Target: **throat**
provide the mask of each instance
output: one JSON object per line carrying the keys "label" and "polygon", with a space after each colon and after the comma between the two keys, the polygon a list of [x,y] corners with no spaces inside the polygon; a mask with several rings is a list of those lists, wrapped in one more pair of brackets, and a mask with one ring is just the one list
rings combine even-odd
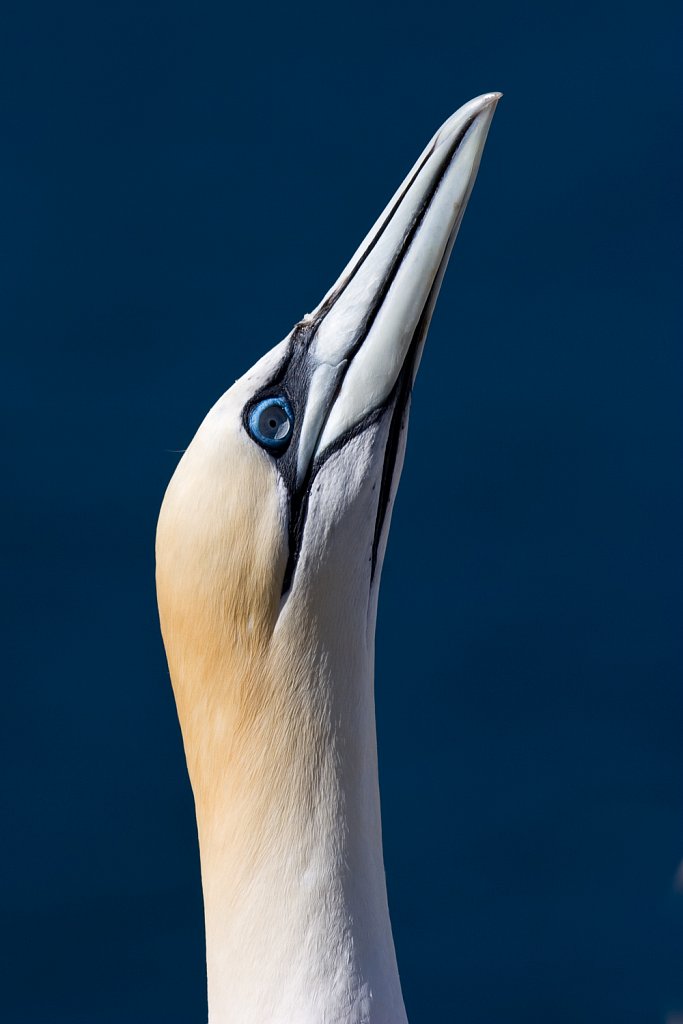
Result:
{"label": "throat", "polygon": [[372,686],[364,686],[354,701],[335,709],[329,702],[329,689],[317,679],[303,700],[263,705],[256,720],[219,729],[214,743],[205,744],[193,775],[199,832],[206,929],[209,1024],[406,1024],[389,918],[382,851]]}

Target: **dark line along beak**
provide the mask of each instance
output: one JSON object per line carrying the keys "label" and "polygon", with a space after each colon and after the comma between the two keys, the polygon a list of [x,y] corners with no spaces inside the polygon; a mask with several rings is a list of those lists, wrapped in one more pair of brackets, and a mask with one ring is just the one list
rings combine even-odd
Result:
{"label": "dark line along beak", "polygon": [[308,353],[311,376],[297,454],[297,487],[302,483],[313,460],[387,401],[403,368],[419,327],[419,352],[412,351],[413,378],[445,268],[476,176],[489,127],[500,93],[489,93],[474,99],[455,112],[437,132],[332,289],[300,326],[312,325],[314,332]]}

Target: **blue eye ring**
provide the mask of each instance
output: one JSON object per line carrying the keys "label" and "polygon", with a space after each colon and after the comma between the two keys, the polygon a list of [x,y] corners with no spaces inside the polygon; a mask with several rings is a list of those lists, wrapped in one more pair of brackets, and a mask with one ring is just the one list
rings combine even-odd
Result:
{"label": "blue eye ring", "polygon": [[287,399],[282,396],[269,396],[256,404],[248,414],[248,425],[249,431],[254,440],[267,450],[275,452],[281,452],[285,450],[291,440],[294,424],[294,415]]}

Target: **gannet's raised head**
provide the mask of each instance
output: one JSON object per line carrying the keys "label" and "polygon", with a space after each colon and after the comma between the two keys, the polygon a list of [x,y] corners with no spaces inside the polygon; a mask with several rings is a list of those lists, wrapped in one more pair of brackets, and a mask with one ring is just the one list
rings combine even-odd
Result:
{"label": "gannet's raised head", "polygon": [[[179,464],[164,499],[157,537],[157,572],[160,616],[197,807],[206,905],[210,987],[220,1005],[231,1005],[229,1020],[303,1020],[301,984],[286,995],[292,978],[321,970],[318,962],[338,956],[372,993],[391,990],[393,948],[377,935],[388,927],[379,835],[372,673],[377,592],[393,499],[403,458],[412,385],[446,264],[471,190],[498,95],[489,93],[463,106],[439,130],[331,290],[316,308],[223,395],[207,416]],[[271,991],[263,976],[264,943],[280,969]],[[328,965],[329,985],[347,993],[350,983],[336,961]],[[339,1004],[315,1004],[310,1019],[331,1019]],[[394,1022],[402,1020],[399,996],[385,995]],[[247,950],[262,968],[245,981]],[[306,952],[320,945],[314,968]],[[303,988],[316,989],[312,976]]]}

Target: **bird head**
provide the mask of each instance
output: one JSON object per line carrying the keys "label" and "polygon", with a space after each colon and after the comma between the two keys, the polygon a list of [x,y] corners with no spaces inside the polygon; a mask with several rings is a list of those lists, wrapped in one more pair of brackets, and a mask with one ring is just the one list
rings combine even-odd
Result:
{"label": "bird head", "polygon": [[304,702],[320,699],[319,679],[310,685],[311,666],[350,681],[371,665],[378,588],[392,505],[402,465],[412,387],[441,281],[474,180],[499,94],[486,94],[461,107],[434,136],[333,287],[319,305],[227,391],[211,409],[180,462],[167,491],[160,516],[157,543],[157,574],[161,622],[192,774],[188,736],[202,723],[195,745],[205,746],[207,717],[213,733],[234,737],[246,720],[253,724],[270,708],[284,714],[309,686]]}

